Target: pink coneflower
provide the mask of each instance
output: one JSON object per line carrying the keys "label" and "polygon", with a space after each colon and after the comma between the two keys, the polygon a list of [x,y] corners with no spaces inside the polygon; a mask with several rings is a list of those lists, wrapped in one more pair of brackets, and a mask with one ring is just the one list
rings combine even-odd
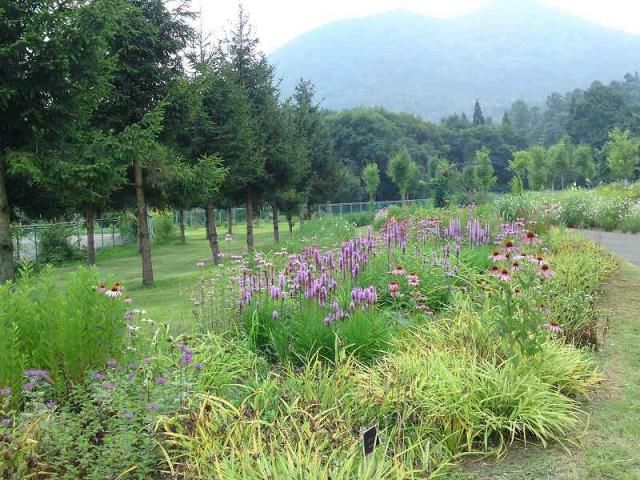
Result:
{"label": "pink coneflower", "polygon": [[107,290],[107,288],[105,284],[101,284],[98,288],[98,291],[101,293],[105,293]]}
{"label": "pink coneflower", "polygon": [[489,273],[494,276],[497,277],[499,277],[500,276],[501,270],[498,266],[494,265],[492,265],[489,270]]}
{"label": "pink coneflower", "polygon": [[548,264],[544,263],[540,266],[539,272],[543,277],[548,278],[554,275],[554,271],[552,270]]}
{"label": "pink coneflower", "polygon": [[488,258],[493,261],[495,262],[499,261],[503,261],[507,259],[506,258],[502,253],[498,251],[494,251]]}
{"label": "pink coneflower", "polygon": [[122,296],[122,291],[115,284],[111,289],[106,291],[105,293],[108,297],[112,298],[116,298]]}
{"label": "pink coneflower", "polygon": [[527,242],[531,245],[536,244],[540,241],[534,231],[529,230],[525,232],[524,237]]}
{"label": "pink coneflower", "polygon": [[205,262],[201,261],[199,261],[195,263],[196,267],[201,268],[205,266]]}
{"label": "pink coneflower", "polygon": [[511,267],[512,271],[516,272],[520,270],[520,263],[516,260],[514,260]]}
{"label": "pink coneflower", "polygon": [[410,273],[407,277],[407,279],[409,286],[416,287],[419,285],[420,281],[418,275],[414,273]]}
{"label": "pink coneflower", "polygon": [[390,272],[391,274],[396,275],[404,275],[406,272],[404,268],[401,266],[399,265],[395,267],[395,269]]}
{"label": "pink coneflower", "polygon": [[535,255],[537,256],[531,256],[527,258],[531,261],[531,262],[536,264],[541,265],[545,264],[546,262],[543,256],[539,255]]}
{"label": "pink coneflower", "polygon": [[389,287],[390,293],[392,297],[398,297],[400,294],[399,290],[399,286],[397,282],[391,282],[389,285]]}
{"label": "pink coneflower", "polygon": [[562,332],[562,328],[561,327],[558,323],[554,321],[550,321],[549,323],[543,325],[543,327],[547,329],[551,332],[555,334],[558,334]]}
{"label": "pink coneflower", "polygon": [[508,269],[504,268],[502,268],[499,273],[498,278],[503,281],[509,281],[510,279],[510,277]]}
{"label": "pink coneflower", "polygon": [[504,244],[503,251],[508,254],[509,254],[517,250],[517,248],[514,243],[510,240],[506,240]]}

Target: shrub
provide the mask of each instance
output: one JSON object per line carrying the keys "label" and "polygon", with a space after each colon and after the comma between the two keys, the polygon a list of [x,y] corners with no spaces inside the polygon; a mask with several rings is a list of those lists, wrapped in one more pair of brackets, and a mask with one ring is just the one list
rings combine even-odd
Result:
{"label": "shrub", "polygon": [[157,243],[169,243],[175,241],[178,236],[177,228],[174,222],[173,215],[170,213],[164,212],[166,213],[159,213],[153,217],[153,231],[154,241]]}
{"label": "shrub", "polygon": [[364,212],[352,213],[343,216],[347,221],[353,224],[357,227],[367,226],[372,224],[374,220],[375,214],[373,211],[362,211]]}
{"label": "shrub", "polygon": [[640,201],[636,202],[622,218],[620,223],[620,227],[623,232],[634,233],[640,233]]}
{"label": "shrub", "polygon": [[71,227],[61,224],[54,224],[44,229],[40,230],[38,242],[38,261],[42,263],[58,264],[66,261],[80,259],[83,255],[83,251],[78,242],[72,244],[72,240],[73,233]]}
{"label": "shrub", "polygon": [[83,381],[88,370],[103,364],[107,359],[120,357],[126,338],[126,326],[123,320],[125,310],[122,298],[110,298],[96,290],[98,282],[95,271],[81,268],[67,276],[64,285],[56,280],[51,269],[37,275],[24,274],[16,285],[6,283],[0,286],[0,386],[11,386],[16,400],[28,378],[40,375],[26,376],[23,372],[34,369],[46,371],[46,380],[52,383],[56,395],[65,392],[72,384]]}

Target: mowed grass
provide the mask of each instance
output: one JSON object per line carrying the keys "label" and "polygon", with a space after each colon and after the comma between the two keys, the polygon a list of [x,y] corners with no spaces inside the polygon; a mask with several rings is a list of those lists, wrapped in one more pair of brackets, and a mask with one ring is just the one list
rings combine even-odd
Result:
{"label": "mowed grass", "polygon": [[458,480],[537,480],[547,479],[568,480],[640,480],[640,269],[626,264],[605,286],[600,306],[603,319],[610,318],[610,332],[596,358],[605,378],[605,382],[586,406],[590,417],[588,427],[577,445],[555,446],[549,449],[533,446],[516,448],[501,461],[484,461],[472,462],[450,478]]}
{"label": "mowed grass", "polygon": [[[152,253],[154,276],[154,285],[150,287],[143,287],[141,277],[141,261],[134,245],[97,250],[96,266],[101,278],[106,282],[120,282],[126,289],[127,294],[133,299],[135,308],[147,310],[147,317],[157,322],[170,323],[173,333],[183,333],[191,330],[192,323],[189,292],[197,282],[200,276],[215,268],[225,268],[213,265],[209,244],[205,237],[205,227],[187,229],[186,233],[187,241],[186,245],[180,244],[179,240],[166,244],[152,244]],[[218,228],[220,248],[224,255],[223,264],[231,264],[230,255],[246,254],[246,225],[234,225],[233,241],[225,242],[226,228]],[[271,222],[261,222],[259,226],[254,226],[255,245],[257,250],[267,251],[275,247]],[[59,268],[60,277],[84,264],[80,262]],[[283,222],[280,226],[280,238],[285,241],[289,236],[288,226]],[[203,269],[197,268],[195,263],[203,260],[206,265]]]}

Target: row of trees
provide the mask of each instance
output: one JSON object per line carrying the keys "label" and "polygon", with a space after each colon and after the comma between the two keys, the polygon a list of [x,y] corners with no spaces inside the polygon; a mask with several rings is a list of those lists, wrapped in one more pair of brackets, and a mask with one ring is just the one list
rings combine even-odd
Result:
{"label": "row of trees", "polygon": [[96,215],[107,210],[135,209],[144,285],[154,283],[147,217],[148,207],[187,209],[202,205],[207,211],[207,232],[214,262],[219,262],[215,210],[245,203],[247,208],[247,247],[253,249],[253,210],[260,201],[270,203],[274,216],[274,238],[279,236],[277,220],[280,210],[290,219],[308,204],[327,200],[333,185],[339,184],[340,169],[311,82],[300,81],[293,97],[281,102],[273,70],[251,30],[246,12],[240,7],[234,27],[224,40],[214,45],[190,26],[195,16],[186,0],[170,9],[163,0],[91,0],[68,2],[38,0],[10,4],[0,18],[0,231],[0,282],[15,276],[10,229],[11,214],[20,213],[48,217],[83,211],[88,229],[88,263],[95,263],[93,232]]}
{"label": "row of trees", "polygon": [[199,205],[207,210],[207,229],[213,260],[219,261],[215,210],[243,204],[247,207],[247,247],[253,249],[253,211],[259,203],[271,206],[275,240],[279,238],[277,218],[282,213],[291,220],[321,202],[432,195],[440,205],[451,190],[485,195],[490,189],[506,190],[514,175],[521,188],[563,187],[568,184],[637,176],[637,141],[640,104],[640,82],[637,75],[607,86],[595,82],[589,90],[550,96],[543,112],[517,101],[498,125],[484,115],[479,101],[475,102],[472,120],[456,114],[435,125],[410,114],[388,112],[379,108],[359,108],[337,112],[323,111],[317,103],[312,83],[300,80],[291,99],[281,99],[274,69],[259,47],[244,10],[240,7],[233,30],[215,46],[191,27],[194,16],[187,0],[170,8],[161,0],[83,0],[71,2],[35,0],[8,4],[0,18],[0,268],[0,281],[14,277],[10,222],[13,214],[47,217],[83,212],[88,228],[88,263],[94,263],[93,224],[97,215],[106,210],[135,209],[144,284],[154,282],[147,222],[148,206],[179,209],[180,213]]}
{"label": "row of trees", "polygon": [[514,175],[512,182],[512,190],[519,191],[526,188],[536,190],[547,188],[563,188],[570,183],[588,187],[597,178],[605,175],[612,180],[622,180],[634,178],[640,164],[640,140],[633,137],[630,131],[616,128],[609,132],[608,140],[599,151],[587,144],[575,145],[567,134],[555,144],[546,149],[540,145],[515,152],[513,158],[509,163],[509,169]]}

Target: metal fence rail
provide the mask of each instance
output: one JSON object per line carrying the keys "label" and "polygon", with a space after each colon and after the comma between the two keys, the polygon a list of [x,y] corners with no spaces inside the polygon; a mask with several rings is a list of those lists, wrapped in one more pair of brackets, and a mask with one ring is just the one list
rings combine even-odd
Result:
{"label": "metal fence rail", "polygon": [[[334,203],[319,204],[314,207],[313,213],[320,217],[354,214],[368,212],[372,210],[376,211],[393,206],[411,205],[428,206],[432,203],[430,199],[415,199],[404,201],[399,200],[368,202]],[[184,211],[184,222],[186,227],[197,227],[204,226],[206,222],[205,210],[200,208]],[[230,209],[232,217],[232,224],[241,224],[246,222],[246,208],[242,207],[238,207]],[[255,208],[254,220],[259,224],[262,221],[271,221],[271,208]],[[228,213],[227,209],[218,209],[216,215],[216,221],[219,226],[227,225]],[[177,226],[179,222],[179,212],[177,209],[174,213],[174,222]]]}
{"label": "metal fence rail", "polygon": [[[30,224],[11,224],[11,232],[15,259],[19,261],[23,260],[38,261],[41,253],[41,241],[51,227],[65,227],[68,231],[67,242],[79,248],[87,248],[87,235],[86,224],[84,220],[65,222]],[[118,219],[96,219],[94,229],[95,245],[96,249],[135,243],[134,231],[129,228],[125,228]]]}

